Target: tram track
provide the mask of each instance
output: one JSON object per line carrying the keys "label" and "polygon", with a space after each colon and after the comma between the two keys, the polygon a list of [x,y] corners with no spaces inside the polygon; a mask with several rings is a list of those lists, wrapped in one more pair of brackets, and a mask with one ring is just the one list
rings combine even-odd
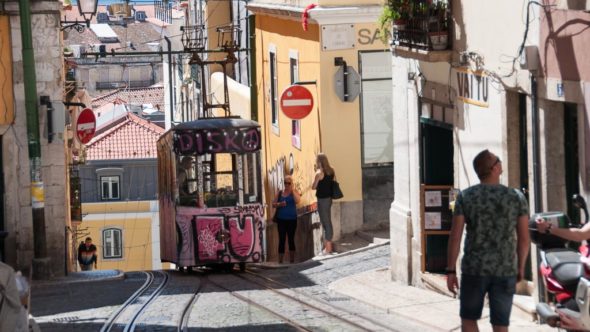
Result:
{"label": "tram track", "polygon": [[124,303],[111,315],[100,331],[105,332],[117,331],[130,332],[134,331],[137,324],[138,319],[147,307],[162,291],[168,282],[169,278],[168,273],[161,271],[141,272],[146,275],[146,280],[142,286]]}
{"label": "tram track", "polygon": [[[294,293],[309,298],[313,298],[313,300],[327,307],[331,307],[344,312],[349,315],[356,317],[361,320],[369,323],[385,331],[399,331],[384,323],[375,319],[361,315],[353,311],[334,304],[324,300],[313,297],[303,292],[293,290],[292,286],[286,284],[264,275],[254,272],[250,270],[246,270],[245,273],[246,274],[265,281],[266,282],[274,284],[284,289],[288,289]],[[416,323],[430,329],[443,331],[440,327],[432,324],[427,324],[420,322],[414,322]],[[238,275],[240,278],[245,279],[264,287],[271,287],[260,282],[254,281],[243,275]],[[411,320],[411,316],[404,316]],[[290,295],[284,294],[286,296]],[[277,289],[273,287],[273,289]]]}
{"label": "tram track", "polygon": [[[365,317],[334,307],[330,304],[326,303],[322,303],[316,304],[318,300],[300,292],[296,292],[290,289],[295,295],[289,294],[267,284],[253,280],[240,274],[231,274],[232,277],[238,278],[265,290],[269,291],[275,294],[291,303],[306,308],[305,312],[318,314],[321,321],[325,322],[329,320],[333,322],[338,322],[339,329],[348,327],[347,330],[366,331],[398,331],[390,327]],[[317,326],[311,328],[281,313],[276,309],[239,293],[242,291],[236,291],[209,278],[208,281],[225,290],[233,296],[249,304],[262,309],[276,316],[298,330],[303,331],[313,331],[317,330]],[[290,286],[282,284],[280,288],[290,288]],[[352,316],[356,321],[348,318],[345,316]]]}

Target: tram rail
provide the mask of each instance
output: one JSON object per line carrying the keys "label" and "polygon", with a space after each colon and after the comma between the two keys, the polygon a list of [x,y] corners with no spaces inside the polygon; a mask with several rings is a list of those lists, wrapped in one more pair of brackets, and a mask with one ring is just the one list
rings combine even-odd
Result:
{"label": "tram rail", "polygon": [[146,280],[144,284],[124,303],[111,315],[100,331],[105,332],[117,331],[130,332],[134,331],[138,318],[148,306],[162,291],[168,282],[169,278],[168,273],[161,271],[146,271],[148,272],[141,272],[146,274]]}

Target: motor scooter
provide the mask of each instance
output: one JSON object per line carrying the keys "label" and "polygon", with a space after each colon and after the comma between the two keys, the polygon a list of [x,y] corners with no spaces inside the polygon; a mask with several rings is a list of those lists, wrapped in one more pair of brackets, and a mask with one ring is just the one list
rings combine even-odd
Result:
{"label": "motor scooter", "polygon": [[568,247],[568,241],[564,239],[551,234],[537,232],[536,221],[541,218],[551,223],[553,228],[563,228],[582,227],[588,220],[588,211],[586,202],[580,195],[573,195],[573,204],[584,212],[584,217],[582,221],[573,223],[564,212],[549,212],[534,214],[529,221],[529,228],[532,241],[538,246],[540,259],[539,274],[542,279],[548,293],[554,295],[554,301],[551,305],[547,303],[540,303],[536,306],[536,310],[541,319],[551,326],[560,327],[559,313],[564,313],[586,329],[590,330],[590,252],[587,244],[583,243],[577,251]]}

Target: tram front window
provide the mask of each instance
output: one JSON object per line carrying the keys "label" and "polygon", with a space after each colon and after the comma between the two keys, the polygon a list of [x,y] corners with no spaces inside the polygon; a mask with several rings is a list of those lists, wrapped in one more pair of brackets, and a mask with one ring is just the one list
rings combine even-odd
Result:
{"label": "tram front window", "polygon": [[235,157],[230,154],[216,154],[205,157],[208,162],[204,162],[203,176],[204,188],[204,202],[207,207],[214,207],[235,206],[238,202],[236,186]]}

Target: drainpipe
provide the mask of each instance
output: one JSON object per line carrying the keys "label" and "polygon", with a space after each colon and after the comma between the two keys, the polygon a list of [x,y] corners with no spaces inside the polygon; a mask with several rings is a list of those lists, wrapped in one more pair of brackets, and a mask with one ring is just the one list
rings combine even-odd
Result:
{"label": "drainpipe", "polygon": [[251,111],[251,119],[258,122],[258,95],[257,91],[256,62],[256,57],[255,22],[255,15],[250,15],[248,18],[249,34],[248,38],[249,42],[249,50],[248,56],[250,63],[250,68],[249,72],[250,80],[250,89]]}
{"label": "drainpipe", "polygon": [[169,86],[169,92],[170,98],[169,96],[170,110],[170,126],[172,127],[174,121],[173,120],[174,113],[173,108],[173,104],[174,106],[173,100],[174,96],[173,95],[172,74],[172,54],[171,43],[170,39],[166,36],[164,38],[166,41],[168,48],[167,57],[168,55],[168,64]]}
{"label": "drainpipe", "polygon": [[34,256],[33,263],[33,277],[36,279],[47,279],[50,277],[49,262],[47,255],[47,248],[44,209],[44,186],[42,181],[41,158],[41,149],[39,129],[39,121],[37,99],[36,78],[34,52],[33,48],[32,39],[30,4],[30,0],[19,0],[19,8],[21,28],[23,73],[24,79],[25,105],[26,111],[27,133],[31,186],[31,199],[33,223]]}
{"label": "drainpipe", "polygon": [[540,164],[539,141],[539,128],[538,109],[537,80],[534,74],[531,72],[531,105],[532,135],[532,139],[533,183],[534,196],[535,212],[542,212],[542,206],[540,178]]}
{"label": "drainpipe", "polygon": [[[538,95],[537,80],[534,73],[531,71],[531,115],[532,129],[532,151],[533,173],[533,187],[535,212],[541,212],[542,210],[541,188],[540,181],[540,164],[539,141],[539,129],[538,106]],[[538,297],[540,302],[545,302],[545,288],[539,277],[537,280],[537,285]],[[541,265],[540,256],[540,250],[537,246],[537,266]]]}

